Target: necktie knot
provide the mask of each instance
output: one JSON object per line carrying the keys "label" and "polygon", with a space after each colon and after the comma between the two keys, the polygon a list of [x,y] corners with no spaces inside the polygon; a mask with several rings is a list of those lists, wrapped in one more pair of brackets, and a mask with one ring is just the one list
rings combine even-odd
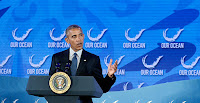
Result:
{"label": "necktie knot", "polygon": [[77,53],[74,53],[74,57],[78,56],[77,55]]}

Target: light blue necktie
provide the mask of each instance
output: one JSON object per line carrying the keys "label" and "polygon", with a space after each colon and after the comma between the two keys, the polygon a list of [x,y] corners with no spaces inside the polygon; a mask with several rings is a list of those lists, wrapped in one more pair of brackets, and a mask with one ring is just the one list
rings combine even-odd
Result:
{"label": "light blue necktie", "polygon": [[76,58],[77,53],[74,53],[74,57],[72,58],[71,71],[72,76],[75,76],[76,75],[77,65],[77,56]]}

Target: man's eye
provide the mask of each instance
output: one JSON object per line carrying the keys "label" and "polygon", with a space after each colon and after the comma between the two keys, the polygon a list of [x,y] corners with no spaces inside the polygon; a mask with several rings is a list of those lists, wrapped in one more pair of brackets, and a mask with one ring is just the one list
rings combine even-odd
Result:
{"label": "man's eye", "polygon": [[75,38],[77,36],[72,36],[72,38]]}

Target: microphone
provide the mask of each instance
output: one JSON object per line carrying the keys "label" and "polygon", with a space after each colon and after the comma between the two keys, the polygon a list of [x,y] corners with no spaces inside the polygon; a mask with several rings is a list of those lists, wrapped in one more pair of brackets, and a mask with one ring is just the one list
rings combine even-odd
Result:
{"label": "microphone", "polygon": [[60,69],[61,65],[60,63],[56,63],[55,67],[56,71],[57,72],[63,71]]}
{"label": "microphone", "polygon": [[70,69],[70,67],[72,63],[73,62],[69,60],[66,64],[65,67],[65,73],[68,73],[66,74],[71,75],[70,72],[71,74]]}

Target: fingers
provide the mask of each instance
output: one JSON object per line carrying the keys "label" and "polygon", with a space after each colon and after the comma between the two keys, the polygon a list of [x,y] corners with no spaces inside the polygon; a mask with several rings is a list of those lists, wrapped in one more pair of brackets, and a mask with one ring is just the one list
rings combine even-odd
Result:
{"label": "fingers", "polygon": [[118,64],[117,59],[113,65],[112,66],[113,59],[110,59],[109,67],[112,67],[113,69],[113,66],[116,71]]}
{"label": "fingers", "polygon": [[113,65],[115,70],[117,69],[118,64],[117,59]]}
{"label": "fingers", "polygon": [[[117,71],[117,66],[118,64],[117,59],[113,65],[112,66],[112,61],[114,60],[110,59],[110,61],[108,69],[108,75],[112,75]],[[109,77],[110,77],[111,76],[109,76]]]}
{"label": "fingers", "polygon": [[114,64],[115,65],[117,66],[118,64],[117,59]]}
{"label": "fingers", "polygon": [[113,60],[111,58],[110,61],[109,66],[111,66]]}
{"label": "fingers", "polygon": [[117,59],[115,62],[116,65],[118,65]]}

